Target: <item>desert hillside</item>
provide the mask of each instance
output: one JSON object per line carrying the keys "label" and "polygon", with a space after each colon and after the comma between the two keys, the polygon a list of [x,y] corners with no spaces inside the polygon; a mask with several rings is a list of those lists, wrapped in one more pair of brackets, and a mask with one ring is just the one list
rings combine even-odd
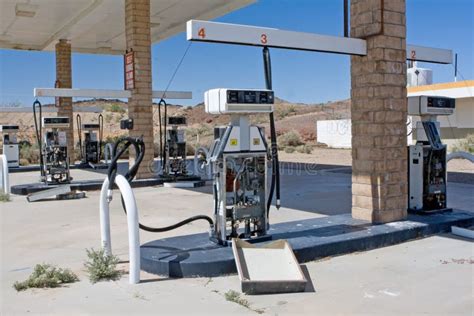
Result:
{"label": "desert hillside", "polygon": [[[277,131],[279,135],[291,130],[297,130],[305,142],[316,143],[316,134],[315,121],[320,120],[346,118],[350,118],[350,100],[346,100],[321,104],[309,104],[293,103],[277,98],[275,106],[275,114]],[[227,124],[229,119],[227,115],[212,115],[205,113],[203,103],[193,106],[185,106],[173,104],[168,105],[168,116],[185,116],[188,121],[187,133],[189,141],[199,143],[207,143],[214,126]],[[84,101],[74,102],[75,108],[82,107],[87,108],[94,107],[102,110],[105,124],[104,137],[114,137],[125,133],[120,128],[120,119],[127,117],[127,103],[119,100],[109,100],[97,99]],[[20,112],[1,112],[0,119],[0,124],[16,124],[20,125],[19,139],[32,141],[34,137],[34,124],[32,111]],[[252,115],[252,122],[264,126],[268,132],[268,115],[264,114]],[[99,113],[81,112],[82,123],[92,123],[97,122]],[[154,127],[156,136],[159,130],[158,105],[154,103]],[[42,116],[56,116],[55,112],[45,112]],[[53,105],[44,105],[44,108],[53,108]]]}

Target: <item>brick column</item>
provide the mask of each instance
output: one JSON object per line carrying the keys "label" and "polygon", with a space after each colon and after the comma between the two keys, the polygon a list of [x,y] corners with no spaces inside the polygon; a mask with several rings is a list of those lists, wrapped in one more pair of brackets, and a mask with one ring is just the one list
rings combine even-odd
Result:
{"label": "brick column", "polygon": [[[151,60],[150,13],[150,0],[125,0],[125,16],[126,42],[127,50],[134,50],[135,70],[135,87],[131,92],[132,96],[129,100],[128,105],[129,117],[134,120],[134,129],[129,132],[131,136],[143,136],[146,150],[144,158],[137,174],[137,178],[149,178],[154,176],[151,170],[154,156],[152,93]],[[131,155],[130,162],[133,163],[135,155]]]}
{"label": "brick column", "polygon": [[[65,39],[60,39],[58,43],[55,45],[56,61],[56,78],[60,88],[72,88],[72,78],[71,55],[71,44]],[[70,125],[69,129],[65,129],[67,138],[67,148],[70,159],[70,163],[73,164],[75,160],[74,147],[74,126],[73,111],[72,98],[68,97],[59,98],[59,106],[57,115],[63,117],[69,117],[70,121]]]}
{"label": "brick column", "polygon": [[352,217],[382,223],[405,219],[407,214],[407,149],[406,136],[407,102],[406,79],[406,33],[405,0],[351,0],[351,37],[367,39],[367,56],[351,56],[352,142],[352,159],[353,163],[352,186]]}

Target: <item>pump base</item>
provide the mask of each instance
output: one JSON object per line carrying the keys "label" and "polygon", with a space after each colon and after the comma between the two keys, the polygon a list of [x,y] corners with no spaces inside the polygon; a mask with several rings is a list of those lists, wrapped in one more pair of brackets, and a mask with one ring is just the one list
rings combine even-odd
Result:
{"label": "pump base", "polygon": [[439,213],[451,212],[454,210],[451,208],[445,208],[433,210],[426,210],[420,209],[422,210],[415,209],[417,210],[409,208],[408,211],[408,213],[412,214],[423,215],[440,214]]}
{"label": "pump base", "polygon": [[[261,242],[273,240],[272,235],[263,235],[265,236],[254,237],[247,239],[240,239],[252,244]],[[209,239],[213,242],[220,245],[227,247],[233,246],[232,245],[232,240],[221,241],[214,237],[210,237]]]}
{"label": "pump base", "polygon": [[[48,185],[42,182],[38,183],[33,183],[27,184],[15,185],[11,187],[11,193],[19,195],[26,195],[37,192],[53,188],[61,185],[50,184]],[[102,186],[104,179],[96,179],[98,180],[93,180],[73,181],[69,184],[64,184],[70,186],[71,190],[86,191],[93,191],[100,190]],[[131,184],[132,188],[139,187],[143,187],[154,186],[163,184],[163,180],[152,178],[150,179],[138,179],[134,180]]]}
{"label": "pump base", "polygon": [[157,177],[160,179],[164,182],[171,182],[190,181],[200,181],[201,179],[201,177],[200,176],[190,175],[164,175],[162,174]]}
{"label": "pump base", "polygon": [[[409,215],[406,221],[377,225],[373,225],[366,221],[353,219],[350,214],[338,215],[277,224],[273,224],[269,230],[274,240],[285,239],[291,244],[297,259],[300,263],[315,260],[321,258],[379,248],[438,233],[451,231],[451,226],[468,227],[474,224],[474,213],[467,211],[453,210],[453,212],[448,212],[431,216]],[[209,240],[209,234],[201,233],[160,239],[143,244],[140,251],[141,261],[141,269],[147,272],[168,277],[212,277],[236,273],[236,268],[232,248],[219,245]]]}

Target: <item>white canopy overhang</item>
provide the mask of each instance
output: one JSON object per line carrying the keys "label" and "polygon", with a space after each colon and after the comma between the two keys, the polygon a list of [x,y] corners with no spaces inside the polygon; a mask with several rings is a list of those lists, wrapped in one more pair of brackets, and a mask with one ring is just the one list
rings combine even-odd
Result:
{"label": "white canopy overhang", "polygon": [[[54,51],[56,42],[60,39],[67,39],[71,41],[73,51],[82,53],[123,54],[125,50],[125,0],[0,0],[0,48],[45,51]],[[150,0],[151,6],[150,18],[152,44],[186,30],[186,20],[197,19],[211,20],[255,2],[255,0]]]}

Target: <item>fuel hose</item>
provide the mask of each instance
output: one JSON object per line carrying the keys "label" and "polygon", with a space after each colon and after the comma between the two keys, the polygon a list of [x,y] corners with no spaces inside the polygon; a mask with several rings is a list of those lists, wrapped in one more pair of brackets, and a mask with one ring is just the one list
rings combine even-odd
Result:
{"label": "fuel hose", "polygon": [[[112,190],[118,170],[118,159],[127,151],[130,146],[133,146],[136,154],[136,158],[134,163],[124,176],[129,183],[134,179],[145,154],[145,146],[142,137],[137,138],[129,137],[120,137],[114,144],[112,153],[113,157],[107,172],[109,183],[109,193]],[[175,224],[163,227],[152,227],[139,223],[139,228],[148,232],[157,233],[170,231],[197,220],[206,220],[212,227],[213,221],[209,216],[203,215],[198,215],[186,219]],[[126,215],[126,210],[123,198],[122,199],[122,203],[123,209]]]}
{"label": "fuel hose", "polygon": [[[280,173],[277,142],[274,115],[272,111],[269,115],[270,125],[271,152],[272,160],[272,173],[271,182],[267,204],[267,217],[269,214],[270,208],[276,188],[276,208],[279,209],[280,207]],[[269,49],[264,46],[263,51],[264,71],[265,77],[266,89],[272,90],[272,83],[271,62]]]}
{"label": "fuel hose", "polygon": [[[42,130],[40,126],[42,118],[42,106],[38,99],[33,104],[33,112],[35,131],[38,146],[40,162],[40,171],[42,178],[45,177],[44,162],[42,150]],[[39,123],[38,122],[38,118],[36,112],[36,110],[37,106],[39,110]]]}

